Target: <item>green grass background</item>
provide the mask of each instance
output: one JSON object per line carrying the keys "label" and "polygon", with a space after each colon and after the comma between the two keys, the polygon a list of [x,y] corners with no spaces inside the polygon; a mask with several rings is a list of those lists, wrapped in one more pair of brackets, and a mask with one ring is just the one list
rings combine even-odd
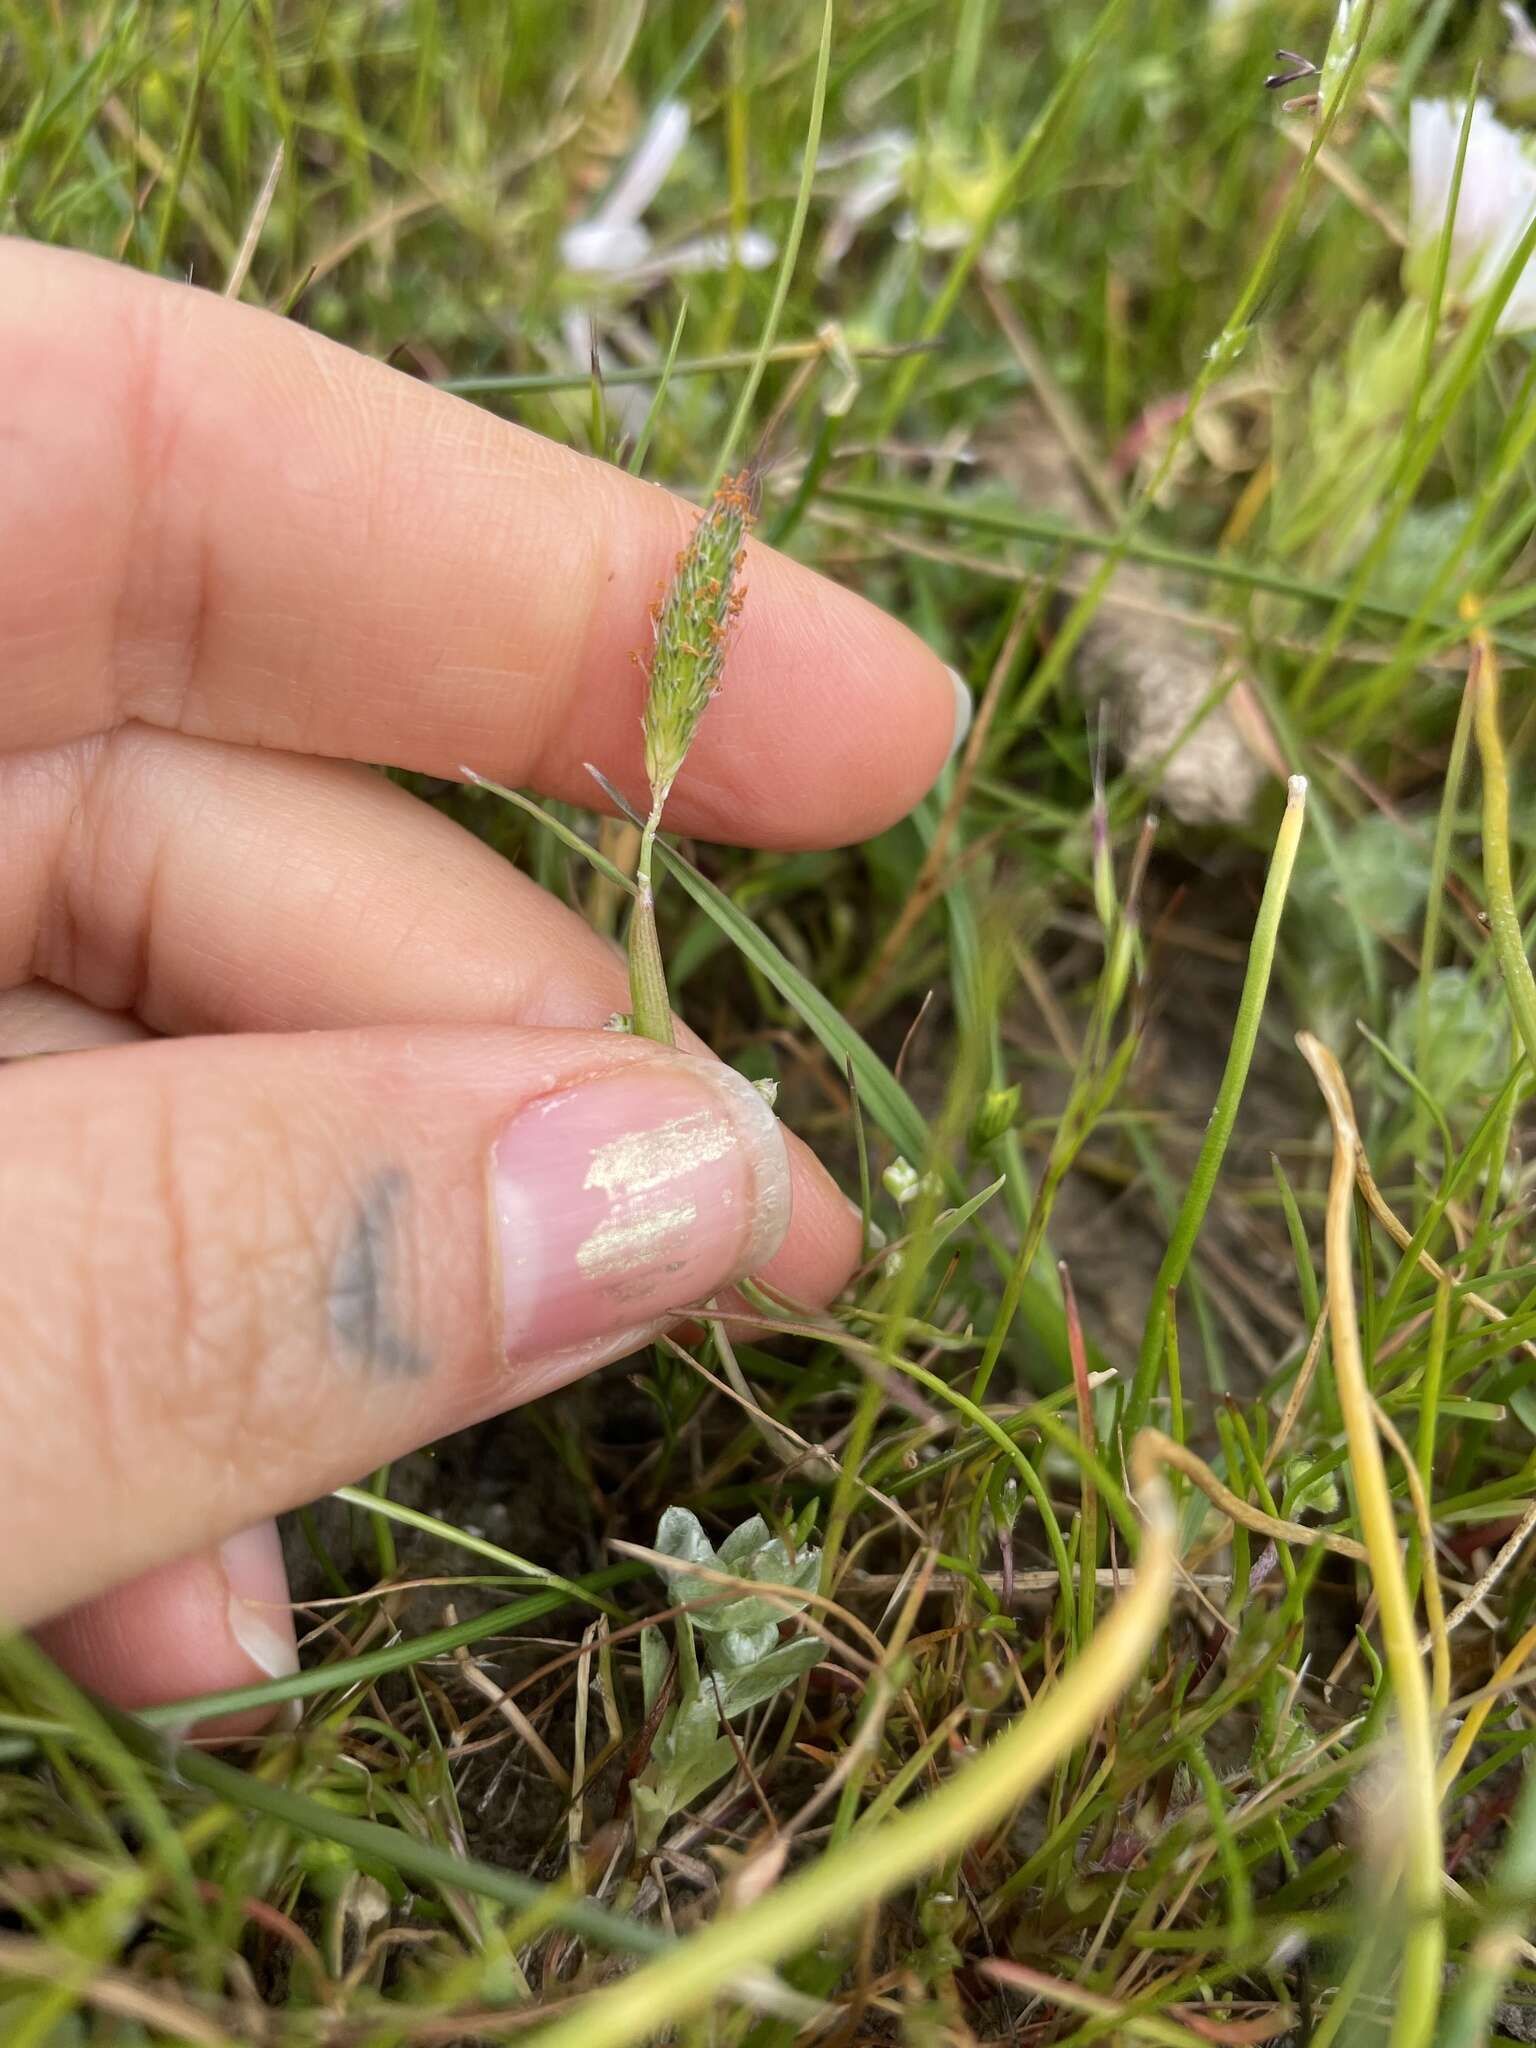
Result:
{"label": "green grass background", "polygon": [[[1409,102],[1481,84],[1517,122],[1536,96],[1496,6],[1356,0],[1312,111],[1264,89],[1278,44],[1324,62],[1334,7],[1159,0],[650,0],[300,0],[175,6],[0,0],[0,226],[241,295],[684,493],[702,494],[727,450],[762,460],[762,533],[902,615],[987,697],[986,733],[911,821],[844,853],[664,855],[660,931],[675,1002],[728,1058],[766,1078],[868,1208],[872,1260],[831,1327],[710,1339],[700,1361],[747,1391],[732,1403],[675,1353],[517,1419],[500,1548],[466,1529],[486,1500],[471,1450],[417,1462],[306,1522],[317,1632],[302,1676],[236,1697],[296,1700],[301,1720],[237,1763],[164,1746],[172,1716],[120,1723],[11,1645],[0,1729],[0,2034],[6,2042],[403,2043],[545,2038],[770,2041],[1532,2039],[1536,1805],[1526,1786],[1534,1580],[1518,1535],[1536,1489],[1536,1333],[1520,922],[1531,910],[1536,354],[1448,297],[1428,322],[1402,283]],[[673,1502],[721,1532],[753,1510],[822,1544],[830,1670],[740,1725],[743,1759],[647,1868],[629,1867],[624,1784],[647,1742],[632,1628],[665,1594],[613,1541],[647,1542]],[[1208,674],[1203,731],[1242,703],[1263,769],[1242,816],[1180,817],[1133,743],[1139,692],[1174,657]],[[691,138],[648,215],[663,272],[642,289],[571,277],[558,238],[599,200],[667,96],[688,103]],[[1335,1214],[1353,1249],[1354,1312],[1324,1330],[1328,1127],[1295,1028],[1345,1063],[1378,1193]],[[1156,1548],[1127,1470],[1131,1434],[1148,1421],[1174,1441],[1177,1574],[1125,1670],[1101,1630]],[[610,931],[618,900],[548,824],[485,793],[430,788],[438,801]],[[1510,824],[1490,830],[1466,684],[1473,603],[1502,676]],[[817,254],[857,171],[837,151],[896,130],[902,188],[830,264]],[[666,250],[701,234],[796,241],[792,266],[665,274]],[[464,1676],[461,1652],[513,1696],[580,1802]],[[1413,1600],[1433,1658],[1380,1621],[1387,1580]],[[1377,1414],[1397,1433],[1385,1510],[1369,1484]],[[553,822],[623,861],[623,833],[572,810]],[[610,350],[600,385],[567,327],[585,309]],[[902,1207],[882,1178],[897,1157],[933,1177]],[[1428,1685],[1428,1746],[1413,1747],[1413,1687]],[[1309,780],[1301,824],[1275,770]]]}

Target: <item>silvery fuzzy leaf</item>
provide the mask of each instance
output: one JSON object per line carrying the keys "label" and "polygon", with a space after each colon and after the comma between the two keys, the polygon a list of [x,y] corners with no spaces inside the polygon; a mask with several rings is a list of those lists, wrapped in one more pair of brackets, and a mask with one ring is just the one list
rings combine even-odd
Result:
{"label": "silvery fuzzy leaf", "polygon": [[742,1523],[725,1538],[719,1548],[718,1557],[721,1567],[739,1575],[746,1575],[752,1558],[770,1542],[770,1533],[762,1515],[755,1515]]}
{"label": "silvery fuzzy leaf", "polygon": [[824,1658],[826,1648],[817,1637],[803,1635],[779,1644],[750,1668],[715,1676],[726,1718],[731,1720],[774,1697],[794,1683]]}
{"label": "silvery fuzzy leaf", "polygon": [[695,1514],[683,1508],[673,1506],[665,1510],[659,1523],[654,1547],[666,1556],[682,1563],[698,1563],[713,1568],[720,1568],[720,1560]]}
{"label": "silvery fuzzy leaf", "polygon": [[653,1625],[642,1629],[639,1642],[644,1710],[648,1716],[652,1712],[661,1692],[671,1660],[662,1631]]}
{"label": "silvery fuzzy leaf", "polygon": [[710,1636],[709,1656],[710,1670],[718,1676],[750,1668],[772,1652],[778,1640],[777,1625],[771,1621],[755,1628],[732,1628]]}
{"label": "silvery fuzzy leaf", "polygon": [[769,1599],[747,1594],[722,1601],[718,1584],[685,1568],[692,1563],[795,1593],[813,1588],[819,1573],[820,1552],[807,1547],[793,1561],[782,1539],[770,1536],[762,1516],[752,1517],[725,1538],[717,1554],[697,1518],[688,1510],[672,1507],[662,1516],[655,1547],[678,1563],[665,1569],[675,1598],[694,1607],[692,1619],[699,1632],[712,1639],[730,1632],[761,1633],[806,1604],[800,1599],[777,1597]]}
{"label": "silvery fuzzy leaf", "polygon": [[736,1751],[723,1731],[713,1687],[707,1687],[692,1699],[681,1703],[669,1717],[663,1734],[653,1749],[644,1777],[654,1784],[665,1785],[674,1810],[686,1805],[715,1783],[733,1767]]}

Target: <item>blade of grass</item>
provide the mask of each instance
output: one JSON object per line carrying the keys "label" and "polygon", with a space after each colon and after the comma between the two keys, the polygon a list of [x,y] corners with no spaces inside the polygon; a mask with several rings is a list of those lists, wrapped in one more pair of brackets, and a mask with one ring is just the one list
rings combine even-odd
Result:
{"label": "blade of grass", "polygon": [[[435,381],[434,388],[460,396],[537,395],[586,389],[590,372],[553,371],[475,375]],[[671,381],[751,369],[760,360],[761,348],[707,353],[672,364]],[[933,352],[937,342],[910,342],[895,344],[847,344],[850,355],[858,362],[900,361],[906,357]],[[770,364],[802,363],[827,353],[827,342],[819,338],[775,345],[765,359]],[[659,372],[653,364],[620,364],[604,370],[604,384],[609,388],[654,383]]]}
{"label": "blade of grass", "polygon": [[1520,1957],[1536,1910],[1536,1773],[1527,1769],[1489,1895],[1490,1917],[1471,1950],[1445,2018],[1439,2048],[1480,2048],[1494,2036],[1495,2008],[1504,1984]]}
{"label": "blade of grass", "polygon": [[1137,1431],[1146,1420],[1163,1355],[1164,1327],[1169,1291],[1179,1286],[1191,1258],[1232,1132],[1258,1035],[1282,914],[1305,818],[1306,778],[1294,775],[1289,781],[1286,809],[1277,837],[1251,944],[1237,1018],[1220,1087],[1181,1209],[1153,1285],[1138,1364],[1126,1411],[1126,1432]]}
{"label": "blade of grass", "polygon": [[1474,702],[1474,718],[1483,779],[1483,859],[1488,918],[1509,1005],[1531,1068],[1536,1072],[1536,979],[1532,976],[1514,893],[1510,852],[1509,782],[1501,728],[1499,664],[1490,638],[1481,628],[1473,628],[1474,656],[1466,687]]}
{"label": "blade of grass", "polygon": [[671,1946],[667,1937],[633,1919],[527,1879],[372,1821],[362,1820],[184,1744],[167,1758],[160,1740],[131,1717],[99,1702],[91,1703],[121,1744],[144,1765],[168,1765],[180,1780],[207,1792],[226,1805],[265,1816],[303,1836],[334,1842],[437,1888],[469,1892],[518,1911],[533,1908],[608,1950],[650,1956]]}
{"label": "blade of grass", "polygon": [[[965,499],[934,492],[849,484],[826,486],[820,495],[827,501],[876,512],[959,526],[970,530],[1048,543],[1086,552],[1117,552],[1129,559],[1180,574],[1327,607],[1343,606],[1350,594],[1347,587],[1241,561],[1228,555],[1214,556],[1151,539],[1127,527],[1117,533],[1073,524],[1050,516],[968,503]],[[1416,616],[1411,607],[1362,592],[1355,609],[1400,624],[1412,624]],[[1536,661],[1536,643],[1502,634],[1495,635],[1498,646],[1525,661]],[[1465,631],[1450,615],[1436,615],[1428,623],[1451,639]]]}
{"label": "blade of grass", "polygon": [[570,850],[583,859],[608,881],[631,897],[636,893],[634,880],[572,829],[529,797],[482,776],[471,768],[461,765],[457,772],[472,786],[486,790],[534,818]]}
{"label": "blade of grass", "polygon": [[430,1535],[443,1542],[485,1558],[511,1572],[524,1575],[564,1594],[567,1598],[584,1601],[611,1612],[616,1611],[584,1587],[499,1546],[430,1515],[374,1493],[350,1485],[334,1489],[332,1498]]}
{"label": "blade of grass", "polygon": [[[1018,203],[1025,178],[1054,136],[1079,87],[1105,49],[1124,9],[1123,0],[1109,0],[1077,47],[1038,116],[1034,120],[997,181],[996,188],[963,247],[959,250],[920,327],[919,339],[932,345],[945,332],[971,273],[1003,216]],[[887,439],[910,401],[915,385],[916,369],[908,363],[898,370],[887,392],[873,436],[877,444]]]}
{"label": "blade of grass", "polygon": [[687,318],[688,302],[685,295],[680,304],[669,345],[655,389],[627,465],[630,474],[641,475],[656,425],[663,415],[675,368],[677,355]]}
{"label": "blade of grass", "polygon": [[[566,1602],[566,1596],[553,1590],[526,1596],[459,1623],[395,1642],[382,1648],[274,1679],[140,1710],[137,1718],[149,1727],[174,1730],[216,1715],[278,1705],[371,1682],[381,1676],[450,1654],[454,1649],[497,1635],[559,1610]],[[590,1575],[589,1590],[599,1591],[637,1576],[634,1566],[610,1567]]]}
{"label": "blade of grass", "polygon": [[717,456],[709,487],[713,492],[727,472],[741,443],[772,350],[792,282],[811,199],[820,144],[832,45],[834,0],[825,0],[812,96],[795,207],[779,265],[772,298],[759,341]]}

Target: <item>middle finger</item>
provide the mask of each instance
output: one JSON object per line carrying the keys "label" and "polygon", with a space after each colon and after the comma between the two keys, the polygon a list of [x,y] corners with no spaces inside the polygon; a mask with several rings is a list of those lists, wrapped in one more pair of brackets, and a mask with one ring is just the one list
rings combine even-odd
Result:
{"label": "middle finger", "polygon": [[[40,978],[167,1034],[328,1029],[381,1024],[509,1024],[599,1029],[629,1002],[626,972],[618,953],[580,919],[474,837],[382,777],[358,767],[126,727],[108,737],[0,759],[0,872],[8,879],[0,913],[0,989]],[[843,1197],[806,1147],[791,1139],[795,1225],[763,1277],[798,1300],[825,1301],[841,1287],[858,1256],[859,1228]]]}

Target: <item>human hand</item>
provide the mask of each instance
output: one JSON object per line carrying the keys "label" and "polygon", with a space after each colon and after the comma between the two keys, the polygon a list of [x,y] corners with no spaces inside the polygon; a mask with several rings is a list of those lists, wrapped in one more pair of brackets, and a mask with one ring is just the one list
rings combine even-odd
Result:
{"label": "human hand", "polygon": [[[585,761],[640,789],[640,680],[629,660],[694,515],[679,501],[267,315],[82,257],[1,242],[0,499],[0,1053],[92,1046],[0,1075],[0,1544],[13,1560],[6,1607],[79,1677],[130,1706],[243,1683],[293,1667],[293,1630],[272,1514],[614,1357],[751,1270],[797,1299],[827,1300],[857,1257],[858,1225],[830,1179],[747,1087],[685,1035],[679,1053],[598,1029],[628,999],[623,965],[603,940],[484,846],[357,760],[452,775],[460,764],[579,803],[593,797]],[[903,814],[935,778],[957,729],[952,677],[905,628],[788,560],[753,546],[741,638],[666,815],[678,830],[751,845],[815,847],[865,837]]]}

